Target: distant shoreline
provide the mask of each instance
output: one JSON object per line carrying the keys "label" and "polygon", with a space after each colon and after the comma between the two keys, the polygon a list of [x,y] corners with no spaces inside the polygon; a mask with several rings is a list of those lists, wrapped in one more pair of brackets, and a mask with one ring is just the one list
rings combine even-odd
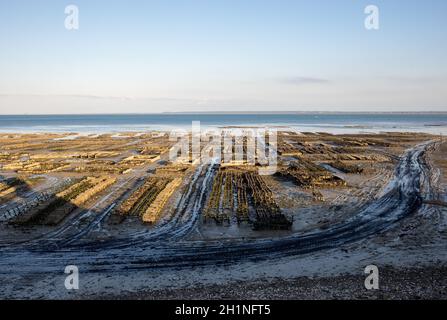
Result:
{"label": "distant shoreline", "polygon": [[334,112],[330,113],[316,112],[309,113],[303,112],[250,113],[244,112],[236,113],[232,112],[196,113],[183,113],[133,114],[102,114],[58,115],[6,115],[0,116],[0,132],[60,132],[93,133],[118,132],[147,132],[148,130],[167,131],[179,129],[190,129],[192,124],[200,122],[201,128],[246,127],[283,128],[287,127],[300,132],[358,133],[373,132],[422,132],[434,134],[447,134],[447,113],[434,113],[430,112],[422,113],[346,113]]}
{"label": "distant shoreline", "polygon": [[122,116],[137,115],[315,115],[389,115],[438,115],[436,114],[447,115],[447,111],[412,111],[410,112],[398,111],[326,111],[250,111],[191,111],[189,112],[160,112],[138,113],[63,113],[21,114],[0,114],[0,117],[13,116],[117,116],[124,115]]}
{"label": "distant shoreline", "polygon": [[219,114],[244,114],[251,115],[262,114],[266,115],[273,114],[286,115],[290,114],[295,115],[311,115],[316,114],[335,115],[339,114],[340,115],[346,114],[347,115],[365,115],[374,114],[378,115],[385,114],[407,115],[418,114],[426,114],[430,115],[435,114],[447,114],[447,111],[443,112],[439,111],[415,112],[348,112],[342,111],[338,112],[330,111],[277,111],[253,112],[246,111],[236,112],[214,111],[216,112],[166,112],[161,114],[182,114],[186,115],[203,114],[208,114],[212,115]]}

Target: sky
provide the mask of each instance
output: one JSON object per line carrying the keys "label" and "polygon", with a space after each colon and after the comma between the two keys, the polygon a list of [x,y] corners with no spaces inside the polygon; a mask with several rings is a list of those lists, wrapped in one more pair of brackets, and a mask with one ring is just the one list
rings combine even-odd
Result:
{"label": "sky", "polygon": [[[111,1],[95,0],[13,0],[0,0],[0,114],[129,113],[208,111],[447,111],[447,0],[307,0],[115,0]],[[379,9],[379,30],[367,30],[364,25],[366,5],[376,5]],[[71,3],[79,8],[79,30],[65,29],[65,7]]]}

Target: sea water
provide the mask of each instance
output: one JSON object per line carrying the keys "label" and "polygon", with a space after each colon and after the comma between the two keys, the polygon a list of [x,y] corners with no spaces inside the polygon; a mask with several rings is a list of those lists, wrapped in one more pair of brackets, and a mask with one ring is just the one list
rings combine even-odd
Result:
{"label": "sea water", "polygon": [[201,127],[267,127],[286,128],[302,132],[356,133],[405,132],[423,132],[435,134],[447,134],[447,113],[320,113],[292,113],[232,114],[228,113],[220,114],[199,114],[167,113],[165,114],[138,114],[106,115],[0,115],[0,132],[28,133],[33,132],[80,133],[146,132],[150,130],[167,131],[178,128],[189,129],[193,121],[200,121]]}

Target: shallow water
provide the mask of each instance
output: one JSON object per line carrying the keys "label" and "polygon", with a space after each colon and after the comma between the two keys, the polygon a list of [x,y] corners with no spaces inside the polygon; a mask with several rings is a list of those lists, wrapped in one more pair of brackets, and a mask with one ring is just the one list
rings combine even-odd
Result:
{"label": "shallow water", "polygon": [[167,131],[177,128],[190,129],[193,121],[200,121],[202,128],[233,126],[287,127],[303,132],[357,133],[366,132],[423,132],[435,134],[447,134],[447,113],[387,114],[383,113],[361,114],[298,113],[286,114],[279,114],[136,114],[114,115],[0,115],[0,132],[10,132],[23,133],[28,132],[85,133],[141,132],[151,130],[158,130]]}

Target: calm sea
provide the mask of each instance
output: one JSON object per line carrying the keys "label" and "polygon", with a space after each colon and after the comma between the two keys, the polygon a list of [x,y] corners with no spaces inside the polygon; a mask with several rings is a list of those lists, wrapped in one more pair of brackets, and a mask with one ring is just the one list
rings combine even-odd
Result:
{"label": "calm sea", "polygon": [[437,114],[359,114],[338,114],[310,113],[302,114],[296,113],[294,114],[143,114],[105,115],[0,115],[0,132],[13,132],[17,133],[32,132],[104,133],[111,132],[141,132],[149,130],[169,130],[175,128],[190,128],[192,121],[200,121],[203,127],[246,126],[289,127],[296,130],[306,132],[320,132],[345,133],[397,131],[408,132],[426,132],[436,134],[447,134],[447,113]]}

